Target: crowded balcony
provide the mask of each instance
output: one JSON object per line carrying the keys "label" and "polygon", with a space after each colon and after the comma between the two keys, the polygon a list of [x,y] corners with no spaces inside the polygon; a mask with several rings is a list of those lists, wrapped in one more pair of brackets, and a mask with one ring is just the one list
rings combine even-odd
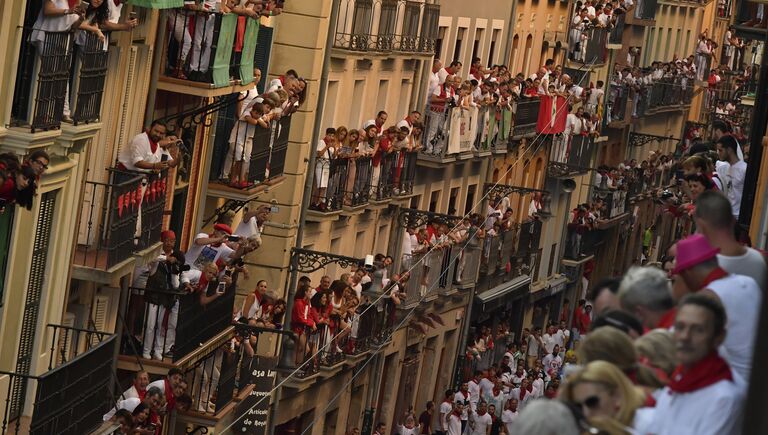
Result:
{"label": "crowded balcony", "polygon": [[25,360],[20,359],[15,372],[0,371],[0,395],[3,399],[1,434],[39,434],[90,433],[102,425],[102,415],[114,404],[109,401],[115,388],[114,357],[117,336],[104,332],[59,325],[47,325],[45,332],[50,339],[50,346],[44,345],[48,361],[47,371],[39,375],[30,374],[33,357],[29,354]]}
{"label": "crowded balcony", "polygon": [[402,0],[342,0],[333,46],[338,49],[360,52],[385,53],[398,53],[431,56],[434,52],[437,35],[440,10],[439,5],[422,1]]}
{"label": "crowded balcony", "polygon": [[[612,24],[608,27],[593,26],[592,24],[580,26],[583,28],[574,27],[572,30],[573,35],[571,38],[568,54],[569,60],[586,65],[598,65],[606,63],[608,56],[608,50],[607,45],[609,42],[608,37]],[[578,33],[578,39],[575,38]]]}
{"label": "crowded balcony", "polygon": [[86,30],[83,26],[73,31],[68,30],[54,31],[64,20],[68,23],[80,14],[90,13],[90,6],[83,2],[70,13],[60,16],[55,9],[50,16],[43,13],[43,2],[28,2],[24,26],[20,28],[20,45],[14,88],[10,126],[28,128],[32,133],[60,129],[63,122],[76,125],[95,122],[99,120],[107,70],[110,32],[96,33],[96,28]]}
{"label": "crowded balcony", "polygon": [[[271,44],[261,36],[259,16],[269,16],[270,12],[265,9],[261,2],[229,8],[223,4],[209,7],[207,3],[190,3],[181,8],[172,9],[168,12],[162,46],[162,73],[158,82],[158,89],[207,97],[219,96],[244,90],[254,81],[253,72],[257,58],[257,44]],[[238,39],[238,35],[242,35],[242,40]]]}
{"label": "crowded balcony", "polygon": [[652,25],[655,19],[658,0],[638,0],[633,10],[628,11],[628,20],[629,24]]}
{"label": "crowded balcony", "polygon": [[[679,75],[656,78],[650,78],[650,84],[646,81],[634,81],[630,82],[622,79],[615,80],[609,85],[608,96],[608,104],[605,121],[609,127],[622,127],[632,119],[638,118],[668,111],[684,109],[690,105],[694,94],[693,78],[685,75]],[[641,72],[643,78],[651,76],[651,71]]]}
{"label": "crowded balcony", "polygon": [[[268,106],[264,108],[259,104],[254,104],[249,116],[258,124],[250,124],[234,115],[242,107],[239,93],[224,97],[228,100],[217,111],[213,152],[209,177],[208,194],[218,197],[243,201],[252,200],[265,189],[281,181],[283,177],[286,160],[291,122],[291,112],[284,111],[279,115]],[[263,112],[257,113],[260,108]]]}
{"label": "crowded balcony", "polygon": [[352,153],[339,153],[317,158],[315,164],[313,189],[309,209],[316,213],[327,214],[341,211],[342,209],[353,210],[368,206],[372,202],[384,202],[394,198],[407,197],[412,194],[416,175],[417,151],[402,149],[394,149],[379,156],[362,154],[355,148]]}
{"label": "crowded balcony", "polygon": [[154,173],[127,172],[114,169],[107,169],[107,182],[86,180],[81,222],[73,261],[75,278],[110,283],[112,279],[111,272],[129,271],[133,264],[133,256],[153,249],[160,241],[160,234],[169,186],[167,170]]}
{"label": "crowded balcony", "polygon": [[566,164],[575,168],[589,168],[591,163],[592,154],[594,149],[595,135],[572,134],[570,135],[564,134],[553,137],[553,143],[550,151],[549,162]]}

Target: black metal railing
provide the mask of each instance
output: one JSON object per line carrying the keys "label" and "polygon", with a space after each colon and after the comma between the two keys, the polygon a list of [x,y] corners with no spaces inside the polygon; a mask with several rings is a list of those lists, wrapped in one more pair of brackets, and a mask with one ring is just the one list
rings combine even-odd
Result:
{"label": "black metal railing", "polygon": [[[30,434],[34,435],[55,434],[73,435],[88,433],[102,423],[102,415],[115,404],[112,399],[116,385],[114,360],[115,340],[116,336],[111,335],[85,352],[39,376],[0,371],[0,397],[5,392],[4,407],[0,434]],[[31,414],[26,414],[26,395],[28,388],[33,388],[35,400],[31,407]]]}
{"label": "black metal railing", "polygon": [[[28,125],[33,133],[38,130],[48,130],[60,127],[69,98],[68,93],[72,62],[73,35],[70,31],[58,32],[46,32],[24,28],[22,32],[22,43],[13,100],[11,125]],[[33,77],[37,70],[37,78]]]}
{"label": "black metal railing", "polygon": [[515,110],[512,134],[512,138],[518,139],[530,135],[535,134],[535,128],[537,123],[541,103],[539,98],[529,98],[521,97],[515,104]]}
{"label": "black metal railing", "polygon": [[608,51],[606,45],[608,42],[608,29],[601,27],[592,27],[584,31],[587,39],[581,38],[579,46],[572,49],[569,55],[571,60],[585,64],[602,64],[606,62]]}
{"label": "black metal railing", "polygon": [[167,171],[156,174],[143,174],[110,170],[110,181],[106,183],[86,181],[85,207],[84,212],[87,217],[80,232],[74,263],[76,265],[100,269],[108,269],[130,257],[135,250],[146,248],[159,241],[167,188]]}
{"label": "black metal railing", "polygon": [[627,105],[629,94],[629,90],[628,86],[622,84],[610,83],[608,91],[608,105],[606,113],[607,118],[605,122],[610,123],[616,121],[623,121],[626,115]]}
{"label": "black metal railing", "polygon": [[169,77],[211,84],[215,87],[226,86],[230,82],[231,56],[234,43],[238,17],[234,14],[223,14],[219,12],[203,11],[191,11],[179,8],[171,11],[168,16],[166,43],[164,47],[165,75]]}
{"label": "black metal railing", "polygon": [[[529,125],[520,126],[520,130],[515,130],[515,115],[511,109],[488,106],[461,108],[457,107],[453,108],[433,110],[434,106],[426,110],[424,146],[421,152],[422,156],[442,159],[464,153],[481,152],[485,151],[506,152],[510,139],[515,132],[519,132],[529,126],[532,132],[536,121]],[[518,104],[518,109],[525,118],[525,108],[534,108],[537,116],[539,101],[537,100],[520,107]]]}
{"label": "black metal railing", "polygon": [[608,43],[613,44],[621,44],[625,26],[626,15],[623,13],[616,15],[616,19],[613,23],[613,26],[609,30]]}
{"label": "black metal railing", "polygon": [[680,76],[677,77],[663,78],[656,81],[650,86],[650,94],[646,110],[653,109],[690,104],[693,97],[693,86],[692,79]]}
{"label": "black metal railing", "polygon": [[710,73],[710,68],[713,58],[711,53],[706,53],[696,52],[694,59],[695,59],[696,73],[696,79],[700,81],[707,81]]}
{"label": "black metal railing", "polygon": [[599,247],[603,242],[604,235],[602,230],[593,229],[587,224],[569,223],[567,227],[567,236],[566,247],[564,257],[573,260],[578,260],[587,256],[596,254]]}
{"label": "black metal railing", "polygon": [[310,208],[319,211],[328,212],[340,210],[344,206],[345,192],[346,186],[347,188],[349,164],[347,159],[331,157],[332,158],[317,158],[315,164],[313,192],[311,199]]}
{"label": "black metal railing", "polygon": [[344,205],[354,207],[364,205],[368,203],[370,196],[370,189],[372,172],[371,159],[370,155],[361,157],[349,158],[347,160],[348,167],[347,170],[347,181],[344,187]]}
{"label": "black metal railing", "polygon": [[77,46],[79,62],[79,73],[75,106],[72,116],[72,120],[75,125],[83,123],[94,122],[99,119],[108,65],[108,52],[105,46],[106,42],[102,41],[94,34],[90,32],[85,32],[84,42]]}
{"label": "black metal railing", "polygon": [[[144,358],[153,358],[159,360],[167,358],[173,361],[177,361],[187,355],[231,325],[235,293],[233,283],[218,297],[205,305],[201,304],[200,295],[196,292],[191,294],[185,291],[170,291],[133,288],[129,305],[134,312],[130,312],[128,329],[131,335],[141,342],[141,351]],[[211,293],[208,288],[200,291]],[[127,352],[135,349],[126,349]]]}
{"label": "black metal railing", "polygon": [[49,370],[66,363],[85,352],[86,353],[112,335],[106,332],[88,329],[77,328],[64,325],[48,324],[47,327],[51,332],[51,340],[49,360]]}
{"label": "black metal railing", "polygon": [[657,0],[638,0],[635,7],[634,12],[634,17],[637,19],[650,20],[654,20],[656,12],[657,4]]}
{"label": "black metal railing", "polygon": [[591,159],[594,147],[594,136],[577,134],[579,135],[564,135],[553,138],[553,143],[550,152],[549,160],[553,162],[564,163],[575,167],[586,168],[590,167]]}
{"label": "black metal railing", "polygon": [[628,196],[627,195],[627,191],[620,189],[602,189],[596,188],[594,194],[594,199],[600,199],[603,203],[603,210],[601,210],[601,219],[612,219],[617,217],[626,212]]}

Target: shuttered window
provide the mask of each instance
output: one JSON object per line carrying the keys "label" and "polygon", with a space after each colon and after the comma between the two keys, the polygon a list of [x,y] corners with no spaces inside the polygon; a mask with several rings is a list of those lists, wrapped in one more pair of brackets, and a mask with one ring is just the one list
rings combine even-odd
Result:
{"label": "shuttered window", "polygon": [[254,56],[254,67],[259,68],[262,72],[262,77],[257,86],[258,89],[265,91],[266,80],[269,70],[269,63],[274,30],[272,27],[262,26],[259,28],[258,39]]}
{"label": "shuttered window", "polygon": [[2,307],[4,303],[4,294],[7,262],[9,255],[10,243],[12,239],[13,218],[15,207],[12,205],[6,207],[5,213],[0,214],[0,307]]}

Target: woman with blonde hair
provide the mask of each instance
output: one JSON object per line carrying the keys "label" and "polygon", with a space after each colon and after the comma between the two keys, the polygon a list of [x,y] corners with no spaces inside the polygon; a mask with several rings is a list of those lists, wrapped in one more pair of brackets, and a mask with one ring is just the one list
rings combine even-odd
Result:
{"label": "woman with blonde hair", "polygon": [[569,376],[565,384],[561,389],[561,399],[581,409],[586,419],[599,418],[612,418],[623,425],[631,426],[637,409],[643,407],[646,400],[644,392],[639,388],[634,386],[627,376],[617,366],[605,361],[593,361],[578,371]]}
{"label": "woman with blonde hair", "polygon": [[657,377],[653,370],[639,363],[638,355],[633,343],[627,334],[613,327],[605,326],[590,332],[582,341],[576,352],[579,363],[584,364],[599,360],[610,362],[619,368],[634,384],[654,390],[663,387],[664,383]]}
{"label": "woman with blonde hair", "polygon": [[669,378],[675,370],[677,363],[675,359],[676,350],[672,334],[670,331],[663,329],[656,329],[647,333],[635,340],[634,345],[639,355],[639,361],[643,364],[656,370],[657,377],[667,383]]}

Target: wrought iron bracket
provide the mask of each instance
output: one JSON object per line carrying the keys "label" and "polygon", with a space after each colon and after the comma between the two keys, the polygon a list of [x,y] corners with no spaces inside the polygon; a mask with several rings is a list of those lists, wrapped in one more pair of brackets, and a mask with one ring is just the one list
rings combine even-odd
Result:
{"label": "wrought iron bracket", "polygon": [[659,142],[667,141],[671,140],[679,142],[681,140],[672,136],[663,136],[646,134],[640,133],[630,132],[629,137],[629,143],[628,141],[630,147],[640,147],[645,145],[654,141]]}
{"label": "wrought iron bracket", "polygon": [[311,273],[334,263],[343,268],[349,268],[356,265],[361,267],[366,262],[362,259],[350,257],[300,248],[292,248],[291,253],[291,271],[297,271],[303,273]]}
{"label": "wrought iron bracket", "polygon": [[207,225],[212,221],[222,216],[228,212],[232,211],[236,213],[238,212],[247,205],[247,201],[243,201],[228,199],[223,205],[219,207],[214,211],[213,215],[203,221],[203,226]]}
{"label": "wrought iron bracket", "polygon": [[[238,93],[215,97],[212,101],[206,104],[201,104],[191,109],[167,116],[160,119],[173,126],[188,129],[195,125],[203,125],[207,127],[211,126],[213,122],[209,115],[215,113],[244,100],[246,97]],[[207,100],[201,98],[201,103]]]}
{"label": "wrought iron bracket", "polygon": [[547,176],[554,178],[564,178],[573,176],[591,171],[594,168],[576,166],[563,163],[555,162],[549,162],[547,166]]}
{"label": "wrought iron bracket", "polygon": [[447,224],[452,227],[459,223],[463,217],[413,209],[407,208],[406,209],[402,209],[398,217],[398,222],[402,228],[415,227],[423,226],[432,221],[437,220]]}
{"label": "wrought iron bracket", "polygon": [[549,192],[544,190],[524,187],[518,186],[504,185],[491,183],[486,183],[484,187],[486,194],[490,197],[498,196],[503,197],[507,196],[513,193],[524,195],[537,192],[544,194],[548,194]]}

